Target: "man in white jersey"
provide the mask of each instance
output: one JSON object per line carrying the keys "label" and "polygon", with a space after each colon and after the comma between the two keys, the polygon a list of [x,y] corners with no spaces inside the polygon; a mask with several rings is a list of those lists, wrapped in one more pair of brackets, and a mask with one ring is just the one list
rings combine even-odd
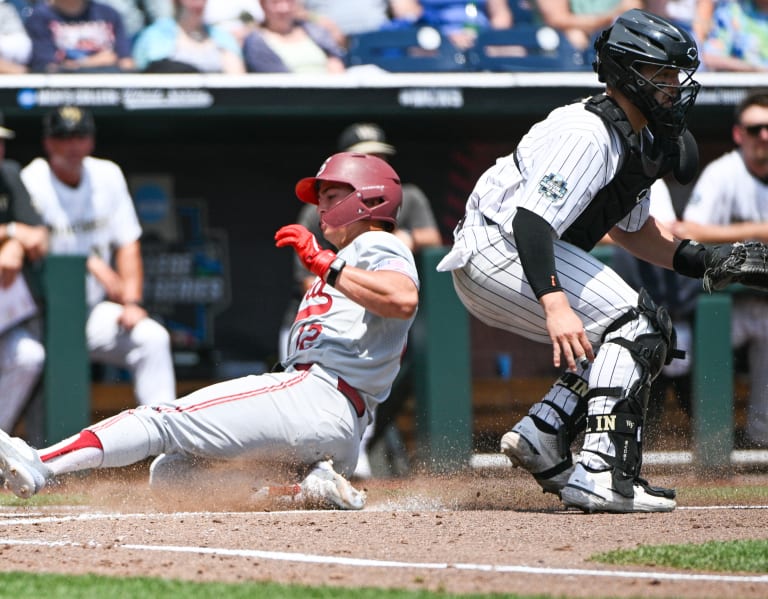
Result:
{"label": "man in white jersey", "polygon": [[[683,221],[673,224],[672,229],[676,235],[690,237],[699,241],[720,243],[747,240],[768,241],[768,89],[751,91],[736,107],[732,136],[737,147],[710,163],[703,171],[696,184],[683,214]],[[739,445],[768,448],[768,371],[765,366],[768,362],[768,298],[761,294],[739,293],[733,299],[731,334],[733,347],[748,346],[750,393],[749,397],[745,439],[739,439]]]}
{"label": "man in white jersey", "polygon": [[68,104],[47,113],[43,120],[45,158],[36,158],[22,170],[22,178],[31,196],[33,204],[50,230],[50,254],[87,256],[86,300],[89,308],[86,326],[86,341],[91,360],[128,369],[133,377],[134,391],[138,404],[147,404],[154,401],[171,401],[176,397],[175,378],[168,331],[148,315],[142,304],[143,272],[140,243],[141,228],[121,169],[113,162],[91,156],[95,143],[95,125],[91,112]]}
{"label": "man in white jersey", "polygon": [[366,496],[353,488],[345,478],[356,466],[360,439],[375,407],[388,397],[418,304],[418,277],[413,255],[393,232],[402,195],[398,174],[384,161],[366,154],[340,153],[327,158],[316,176],[299,180],[295,192],[302,201],[317,205],[323,234],[339,251],[319,248],[318,241],[304,226],[294,224],[283,227],[275,234],[277,247],[292,246],[316,279],[301,301],[290,335],[290,350],[282,371],[243,377],[207,387],[175,402],[141,406],[101,422],[52,447],[36,451],[20,440],[0,433],[0,468],[6,472],[8,488],[21,497],[30,497],[56,475],[83,469],[125,466],[155,455],[150,471],[151,484],[164,484],[185,472],[191,476],[205,463],[233,460],[267,461],[292,467],[307,475],[296,487],[299,495],[343,509],[361,509]]}
{"label": "man in white jersey", "polygon": [[[697,168],[696,144],[684,124],[700,86],[691,78],[699,64],[695,42],[686,31],[650,13],[635,9],[622,14],[595,42],[595,70],[606,85],[605,93],[556,109],[529,130],[512,154],[501,158],[480,177],[467,203],[465,216],[455,232],[455,245],[437,268],[452,271],[456,292],[469,311],[483,322],[553,346],[553,364],[567,370],[546,395],[502,438],[501,449],[515,465],[528,469],[544,490],[559,495],[565,504],[587,511],[635,512],[670,511],[675,507],[674,490],[652,487],[640,477],[643,423],[650,384],[675,354],[675,335],[667,312],[657,307],[646,292],[639,293],[588,252],[608,231],[615,242],[646,261],[701,279],[709,249],[676,238],[649,214],[649,189],[654,180],[673,170],[679,180],[691,181]],[[570,446],[580,431],[586,434],[575,467]]]}
{"label": "man in white jersey", "polygon": [[5,141],[15,137],[15,133],[4,126],[4,118],[0,112],[0,291],[4,301],[0,302],[0,387],[2,394],[0,401],[0,429],[10,433],[19,419],[38,382],[44,365],[45,353],[41,340],[42,334],[36,306],[25,280],[24,271],[31,263],[44,257],[48,248],[48,232],[32,205],[29,195],[20,177],[20,166],[17,162],[5,159]]}

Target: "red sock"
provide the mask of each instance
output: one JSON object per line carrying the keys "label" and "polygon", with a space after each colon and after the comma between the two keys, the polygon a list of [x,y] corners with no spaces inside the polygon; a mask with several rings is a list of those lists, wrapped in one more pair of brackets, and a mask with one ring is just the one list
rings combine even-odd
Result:
{"label": "red sock", "polygon": [[91,430],[84,430],[79,433],[78,437],[74,439],[69,443],[63,446],[58,447],[48,453],[40,453],[40,459],[44,462],[54,458],[83,448],[94,447],[100,449],[104,449],[97,436]]}

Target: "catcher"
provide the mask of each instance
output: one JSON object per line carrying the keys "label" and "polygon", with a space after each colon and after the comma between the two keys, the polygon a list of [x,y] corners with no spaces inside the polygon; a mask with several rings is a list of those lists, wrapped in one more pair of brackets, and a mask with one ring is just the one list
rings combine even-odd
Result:
{"label": "catcher", "polygon": [[[646,291],[637,292],[589,252],[605,233],[639,259],[703,280],[707,289],[718,289],[733,282],[762,286],[765,278],[764,247],[754,243],[710,246],[679,238],[649,214],[651,184],[671,171],[682,184],[692,181],[698,169],[698,149],[685,121],[701,86],[693,78],[699,62],[695,41],[685,30],[649,12],[634,9],[626,12],[597,37],[595,70],[606,92],[556,109],[525,133],[512,154],[500,158],[479,178],[467,202],[465,215],[455,232],[455,244],[437,268],[452,273],[455,291],[468,310],[482,322],[542,343],[551,343],[554,367],[566,370],[553,386],[501,440],[501,449],[515,466],[526,468],[544,490],[559,495],[565,504],[590,512],[661,512],[675,509],[675,491],[651,486],[640,475],[645,414],[651,382],[676,355],[676,335],[667,311],[656,305]],[[569,447],[583,431],[585,439],[575,465]]]}

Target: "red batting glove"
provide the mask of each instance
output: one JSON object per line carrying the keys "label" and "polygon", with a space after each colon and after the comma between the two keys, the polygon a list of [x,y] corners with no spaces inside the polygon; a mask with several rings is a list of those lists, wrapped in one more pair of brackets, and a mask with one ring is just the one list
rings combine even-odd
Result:
{"label": "red batting glove", "polygon": [[292,246],[307,269],[322,279],[337,256],[332,250],[323,250],[319,245],[315,236],[303,225],[293,224],[282,227],[275,233],[276,247]]}

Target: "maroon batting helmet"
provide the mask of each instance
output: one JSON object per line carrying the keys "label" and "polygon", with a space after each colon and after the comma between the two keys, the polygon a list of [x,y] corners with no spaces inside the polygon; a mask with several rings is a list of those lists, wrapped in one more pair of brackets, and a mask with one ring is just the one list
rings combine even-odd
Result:
{"label": "maroon batting helmet", "polygon": [[[321,221],[327,225],[336,227],[343,226],[362,220],[370,220],[386,222],[396,226],[398,214],[402,199],[402,189],[399,176],[387,162],[372,155],[348,152],[342,152],[333,155],[326,160],[320,168],[316,176],[302,179],[296,184],[295,191],[298,198],[307,203],[318,204],[318,188],[321,181],[343,183],[353,186],[354,191],[328,211],[320,215]],[[374,204],[369,200],[381,200]]]}

